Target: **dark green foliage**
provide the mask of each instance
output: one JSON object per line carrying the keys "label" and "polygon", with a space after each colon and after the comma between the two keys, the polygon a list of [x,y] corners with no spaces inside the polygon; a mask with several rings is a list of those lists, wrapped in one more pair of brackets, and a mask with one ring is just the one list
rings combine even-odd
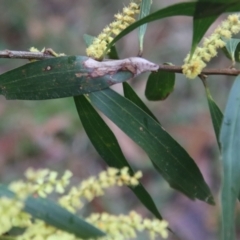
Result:
{"label": "dark green foliage", "polygon": [[[124,167],[128,167],[130,169],[130,173],[133,174],[134,172],[126,159],[123,154],[121,149],[115,136],[111,130],[92,106],[89,102],[85,96],[78,96],[74,98],[77,110],[82,123],[85,130],[87,134],[93,145],[99,154],[103,159],[109,166],[114,167],[120,169]],[[149,194],[143,186],[140,185],[135,187],[131,187],[132,190],[139,199],[157,218],[162,219],[162,218],[156,207],[154,202]]]}
{"label": "dark green foliage", "polygon": [[90,94],[89,97],[92,103],[128,135],[133,140],[141,147],[145,150],[152,162],[157,169],[169,183],[174,188],[182,192],[192,199],[196,198],[207,202],[213,205],[214,201],[209,189],[202,176],[198,168],[191,157],[187,153],[155,120],[131,102],[110,89]]}
{"label": "dark green foliage", "polygon": [[166,99],[169,95],[174,89],[175,81],[175,73],[169,72],[158,71],[158,72],[154,73],[156,72],[151,73],[148,79],[145,91],[145,95],[148,100],[155,101],[162,100]]}

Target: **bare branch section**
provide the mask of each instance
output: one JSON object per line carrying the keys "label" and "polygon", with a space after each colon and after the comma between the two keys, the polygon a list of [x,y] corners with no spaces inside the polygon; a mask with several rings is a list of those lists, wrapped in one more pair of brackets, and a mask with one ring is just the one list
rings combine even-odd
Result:
{"label": "bare branch section", "polygon": [[[37,60],[41,60],[55,57],[51,54],[51,51],[39,52],[18,51],[4,50],[5,51],[0,51],[0,58],[22,59],[26,59],[30,60],[34,59]],[[200,74],[207,75],[223,75],[236,76],[240,74],[240,70],[238,70],[234,68],[223,68],[221,69],[203,69],[202,73]],[[158,65],[158,70],[169,72],[180,73],[182,73],[182,68],[181,66],[163,65]],[[151,66],[149,69],[145,69],[145,71],[156,71],[156,69],[153,70]],[[112,65],[109,63],[117,60],[115,60],[107,60],[108,64]],[[142,61],[146,61],[148,60],[142,59]],[[152,63],[149,66],[152,64],[156,66],[156,64]],[[132,59],[134,58],[130,58],[128,59]],[[125,61],[127,60],[126,58]]]}
{"label": "bare branch section", "polygon": [[0,51],[0,58],[4,58],[19,59],[24,59],[33,60],[33,59],[37,60],[41,60],[54,57],[49,53],[43,52],[35,52],[23,51],[19,51],[3,50],[5,51]]}
{"label": "bare branch section", "polygon": [[[234,68],[224,68],[220,69],[203,69],[203,72],[202,70],[201,74],[206,75],[223,75],[236,76],[240,74],[240,70],[238,70]],[[181,73],[182,73],[182,67],[180,66],[163,65],[159,65],[159,70],[168,72]]]}

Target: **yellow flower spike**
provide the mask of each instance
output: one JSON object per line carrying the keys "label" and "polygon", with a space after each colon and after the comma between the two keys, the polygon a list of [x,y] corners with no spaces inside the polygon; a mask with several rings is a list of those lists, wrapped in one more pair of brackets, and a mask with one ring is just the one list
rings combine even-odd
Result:
{"label": "yellow flower spike", "polygon": [[137,171],[134,175],[135,178],[138,179],[142,178],[143,175],[141,171]]}
{"label": "yellow flower spike", "polygon": [[209,46],[208,47],[208,52],[211,56],[211,58],[215,57],[217,54],[216,46],[211,45]]}
{"label": "yellow flower spike", "polygon": [[66,170],[64,174],[61,179],[60,179],[56,182],[56,186],[55,189],[57,193],[62,193],[60,194],[64,193],[66,187],[69,185],[70,181],[70,180],[72,176],[73,175],[71,171],[67,170]]}
{"label": "yellow flower spike", "polygon": [[204,39],[203,44],[203,46],[201,52],[196,52],[200,50],[197,48],[190,61],[190,57],[189,53],[185,59],[184,58],[184,63],[182,67],[183,74],[188,78],[192,79],[197,77],[202,71],[202,69],[206,66],[205,62],[211,61],[209,60],[217,55],[217,49],[223,47],[227,44],[221,39],[224,38],[230,39],[232,36],[232,34],[237,34],[240,30],[240,24],[239,15],[237,14],[232,14],[218,26],[210,37]]}
{"label": "yellow flower spike", "polygon": [[202,58],[205,62],[209,62],[210,61],[212,57],[209,53],[205,52],[202,54]]}
{"label": "yellow flower spike", "polygon": [[115,14],[114,17],[118,20],[122,21],[124,16],[123,14],[119,13]]}
{"label": "yellow flower spike", "polygon": [[18,198],[22,199],[26,198],[26,197],[34,192],[34,188],[32,184],[28,183],[25,182],[21,180],[21,181],[12,182],[9,186],[9,189],[15,193],[17,194]]}
{"label": "yellow flower spike", "polygon": [[129,4],[129,8],[137,10],[139,9],[139,4],[132,2]]}
{"label": "yellow flower spike", "polygon": [[38,178],[42,179],[46,177],[49,173],[50,171],[48,169],[44,169],[38,170],[37,171],[32,168],[28,168],[26,172],[25,171],[25,176],[27,180],[34,182],[38,180],[36,179],[40,179]]}
{"label": "yellow flower spike", "polygon": [[48,181],[53,182],[55,182],[58,175],[58,173],[54,171],[51,171],[49,174]]}
{"label": "yellow flower spike", "polygon": [[222,29],[220,32],[221,36],[225,37],[225,38],[229,39],[233,36],[232,35],[231,31],[230,31],[226,29]]}
{"label": "yellow flower spike", "polygon": [[219,39],[215,41],[215,46],[218,48],[223,48],[226,44],[223,40]]}
{"label": "yellow flower spike", "polygon": [[140,4],[141,0],[139,3],[131,2],[130,3],[127,7],[124,7],[122,13],[118,13],[114,15],[115,20],[103,29],[101,33],[95,39],[91,45],[86,49],[86,52],[87,56],[92,57],[95,59],[101,59],[105,56],[103,55],[109,52],[109,50],[106,52],[107,45],[113,40],[113,36],[117,35],[136,20],[135,16],[139,13]]}
{"label": "yellow flower spike", "polygon": [[132,16],[136,13],[135,12],[130,6],[129,4],[129,7],[124,7],[123,10],[123,14],[128,16]]}
{"label": "yellow flower spike", "polygon": [[[16,240],[28,240],[32,239],[39,240],[78,240],[75,236],[57,229],[44,223],[43,221],[32,219],[30,215],[22,211],[23,205],[19,200],[0,198],[0,234],[10,230],[14,226],[26,228],[22,236],[16,236]],[[144,220],[140,215],[133,211],[126,215],[122,215],[116,216],[105,213],[100,214],[96,213],[89,216],[86,220],[90,223],[106,232],[108,235],[101,240],[109,240],[114,239],[123,240],[137,237],[137,231],[148,231],[151,236],[161,237],[166,238],[168,234],[167,229],[168,224],[164,221],[160,221],[156,219],[151,220],[149,219]],[[66,209],[74,213],[83,206],[81,199],[83,197],[91,201],[94,197],[102,195],[105,188],[115,185],[118,182],[125,185],[135,184],[142,175],[142,172],[136,172],[132,177],[129,173],[129,169],[126,167],[122,169],[109,168],[98,175],[98,177],[91,177],[85,180],[77,187],[71,187],[68,193],[58,199],[59,204]],[[61,178],[57,179],[57,174],[53,171],[48,171],[48,175],[44,174],[44,179],[38,179],[34,182],[20,182],[20,185],[12,184],[12,187],[16,189],[16,195],[18,196],[17,192],[30,184],[33,190],[37,190],[45,196],[47,192],[51,191],[55,184],[66,185],[72,176],[71,171],[66,171]],[[42,170],[38,170],[37,173],[42,173]],[[35,172],[32,170],[28,172]]]}
{"label": "yellow flower spike", "polygon": [[119,171],[119,170],[115,168],[109,167],[107,170],[108,175],[111,176],[116,176]]}
{"label": "yellow flower spike", "polygon": [[239,24],[239,15],[237,14],[231,14],[233,15],[229,15],[227,19],[230,23],[235,24]]}
{"label": "yellow flower spike", "polygon": [[6,232],[7,232],[13,227],[19,227],[23,226],[25,227],[27,226],[25,220],[23,222],[19,217],[23,207],[24,207],[24,204],[21,202],[15,199],[10,199],[6,197],[1,197],[0,200],[0,236]]}
{"label": "yellow flower spike", "polygon": [[126,215],[122,215],[117,216],[111,215],[107,213],[97,214],[91,214],[87,219],[88,222],[96,226],[106,232],[108,236],[105,240],[112,239],[122,239],[137,238],[137,231],[141,232],[141,231],[145,230],[149,232],[149,235],[156,237],[160,236],[165,239],[168,235],[167,227],[168,223],[165,221],[161,221],[157,219],[149,220],[151,219],[143,219],[140,215],[133,211]]}
{"label": "yellow flower spike", "polygon": [[102,32],[107,34],[111,32],[111,28],[108,26],[104,28]]}
{"label": "yellow flower spike", "polygon": [[118,35],[121,31],[121,29],[113,29],[112,32],[113,34]]}
{"label": "yellow flower spike", "polygon": [[[117,20],[118,21],[114,21],[108,25],[110,26],[108,27],[114,28],[118,28],[119,24],[121,24],[121,21]],[[112,29],[111,30],[112,32]]]}
{"label": "yellow flower spike", "polygon": [[131,24],[136,21],[135,20],[133,17],[128,16],[124,16],[123,21],[125,21],[127,23]]}

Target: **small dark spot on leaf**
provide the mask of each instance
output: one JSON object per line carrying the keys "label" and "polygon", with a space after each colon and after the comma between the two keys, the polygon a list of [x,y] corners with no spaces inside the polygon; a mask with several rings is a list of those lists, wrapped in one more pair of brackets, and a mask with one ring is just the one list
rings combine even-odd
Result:
{"label": "small dark spot on leaf", "polygon": [[227,119],[229,120],[227,120],[223,123],[226,124],[228,126],[232,125],[231,124],[231,120]]}

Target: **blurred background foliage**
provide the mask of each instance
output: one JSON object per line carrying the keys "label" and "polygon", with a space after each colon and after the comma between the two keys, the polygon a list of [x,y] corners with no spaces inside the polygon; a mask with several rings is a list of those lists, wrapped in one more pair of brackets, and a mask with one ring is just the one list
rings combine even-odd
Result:
{"label": "blurred background foliage", "polygon": [[[218,239],[219,212],[218,201],[220,174],[219,153],[209,114],[205,92],[200,80],[188,81],[181,75],[177,75],[175,90],[164,102],[148,102],[144,95],[144,91],[148,74],[145,74],[131,81],[133,87],[154,113],[168,132],[189,152],[196,162],[215,195],[217,205],[213,207],[199,201],[193,202],[170,188],[159,176],[153,168],[145,153],[111,122],[106,120],[116,134],[125,156],[136,169],[140,169],[144,172],[143,183],[155,201],[160,211],[169,222],[172,229],[177,232],[179,236],[186,240],[207,240]],[[48,101],[6,101],[4,97],[0,97],[0,181],[7,182],[22,177],[23,172],[27,167],[48,168],[61,172],[68,167],[74,174],[76,182],[98,172],[105,168],[105,164],[98,155],[89,141],[80,123],[72,98],[61,99]],[[21,0],[15,1],[1,0],[0,17],[0,49],[26,50],[33,46],[39,49],[46,47],[68,55],[85,55],[85,45],[83,39],[83,34],[97,35],[113,18],[113,14],[121,10],[126,1],[92,0]],[[181,65],[190,48],[192,33],[191,17],[174,17],[149,24],[145,40],[143,57],[157,63],[171,62],[176,65]],[[150,213],[142,206],[127,188],[115,188],[108,191],[104,197],[95,199],[82,214],[92,211],[98,212],[107,211],[115,214],[122,213],[127,213],[130,209],[134,209],[147,217]],[[209,83],[212,94],[219,106],[223,110],[233,78],[222,76],[209,76]],[[133,31],[116,45],[121,59],[138,55],[137,31]],[[0,73],[4,72],[26,63],[26,60],[18,60],[0,59]],[[225,67],[231,64],[220,52],[217,58],[211,62],[210,67]],[[153,0],[152,11],[180,1],[175,0]],[[113,88],[120,93],[122,88],[120,84]],[[220,22],[219,18],[209,31]]]}

